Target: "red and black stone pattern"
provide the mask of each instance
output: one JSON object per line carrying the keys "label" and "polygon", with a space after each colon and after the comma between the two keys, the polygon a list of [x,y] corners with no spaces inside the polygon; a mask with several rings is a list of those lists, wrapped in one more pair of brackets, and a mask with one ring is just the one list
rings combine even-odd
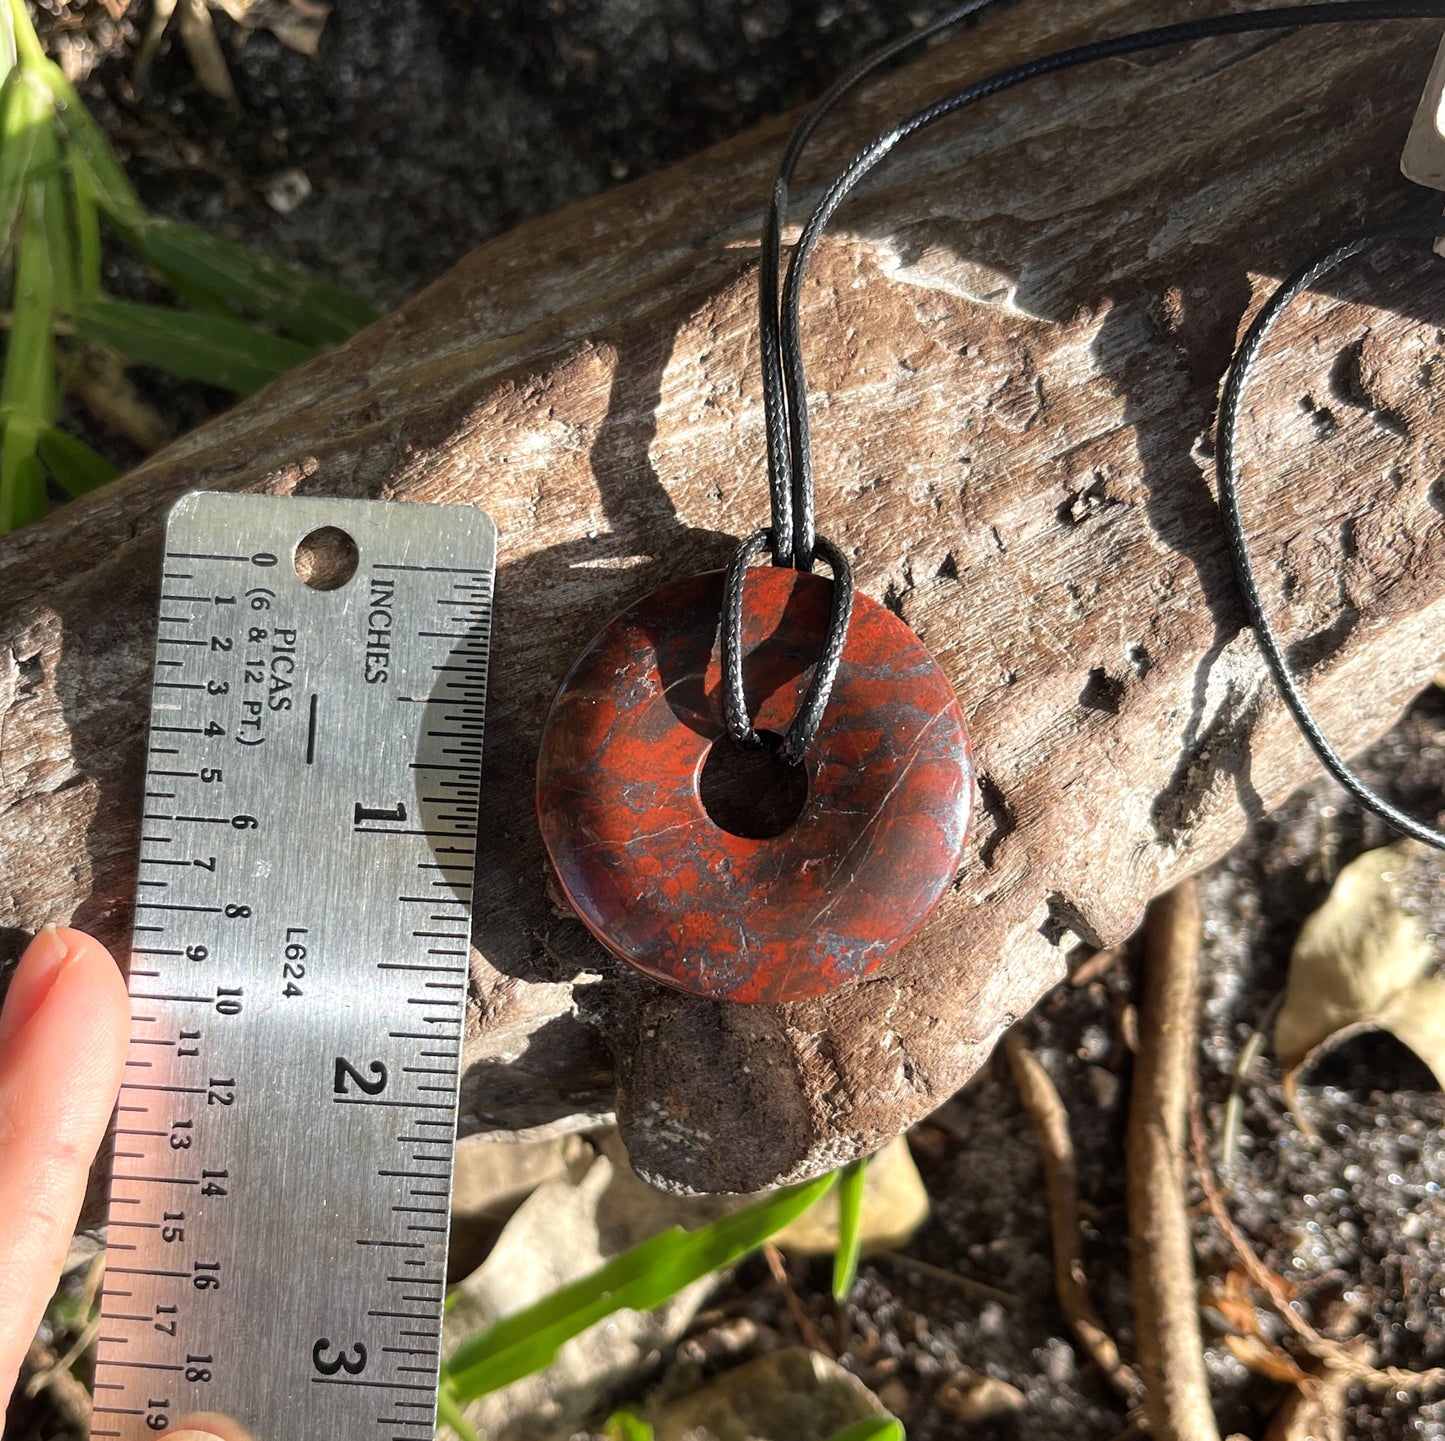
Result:
{"label": "red and black stone pattern", "polygon": [[[859,593],[832,698],[806,761],[808,792],[797,820],[780,835],[758,840],[731,834],[712,821],[699,796],[699,776],[712,746],[731,745],[723,720],[718,629],[724,574],[716,571],[662,587],[620,615],[593,640],[562,684],[543,729],[537,798],[541,831],[561,885],[580,918],[608,950],[661,982],[710,998],[771,1004],[816,996],[859,980],[920,929],[957,871],[974,797],[970,747],[958,701],[933,657],[900,619]],[[832,582],[785,568],[756,567],[747,574],[743,615],[748,706],[758,729],[783,733],[794,716],[825,635]]]}

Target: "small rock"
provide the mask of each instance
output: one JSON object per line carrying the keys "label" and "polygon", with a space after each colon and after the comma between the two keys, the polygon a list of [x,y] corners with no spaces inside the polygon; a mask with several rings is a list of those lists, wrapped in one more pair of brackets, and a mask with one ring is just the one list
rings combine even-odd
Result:
{"label": "small rock", "polygon": [[648,1404],[659,1412],[675,1400],[694,1394],[708,1377],[723,1369],[738,1366],[760,1354],[772,1354],[784,1345],[775,1329],[744,1317],[732,1317],[686,1338],[680,1342],[660,1381],[648,1391]]}
{"label": "small rock", "polygon": [[737,1316],[724,1321],[697,1336],[688,1337],[678,1345],[677,1361],[696,1366],[717,1366],[728,1361],[735,1361],[745,1352],[758,1349],[760,1345],[772,1348],[777,1345],[776,1333],[746,1316]]}
{"label": "small rock", "polygon": [[823,1441],[857,1421],[890,1417],[882,1403],[860,1380],[829,1359],[802,1347],[770,1353],[720,1376],[698,1390],[648,1413],[657,1441]]}
{"label": "small rock", "polygon": [[[861,1222],[863,1254],[895,1249],[906,1244],[927,1219],[930,1211],[929,1198],[911,1154],[907,1139],[901,1135],[877,1152],[870,1161],[866,1173]],[[830,1255],[838,1248],[839,1206],[836,1189],[773,1238],[782,1249],[801,1255]]]}
{"label": "small rock", "polygon": [[82,1232],[72,1237],[68,1253],[62,1270],[67,1275],[88,1265],[104,1250],[104,1242],[93,1234]]}
{"label": "small rock", "polygon": [[946,1382],[938,1391],[936,1401],[940,1407],[964,1422],[979,1423],[1023,1410],[1027,1403],[1024,1393],[1013,1385],[994,1377],[980,1376]]}
{"label": "small rock", "polygon": [[569,1162],[579,1147],[580,1138],[568,1137],[538,1142],[462,1142],[456,1151],[452,1198],[452,1217],[468,1218],[510,1213],[525,1195],[546,1181],[569,1175]]}
{"label": "small rock", "polygon": [[1122,1085],[1119,1075],[1106,1067],[1097,1065],[1089,1065],[1085,1073],[1096,1104],[1102,1112],[1111,1112],[1119,1103]]}
{"label": "small rock", "polygon": [[457,1147],[452,1198],[448,1270],[451,1279],[460,1279],[473,1272],[486,1256],[506,1220],[530,1193],[547,1181],[580,1175],[590,1159],[590,1150],[580,1137],[572,1136],[534,1142],[465,1142]]}
{"label": "small rock", "polygon": [[298,168],[292,167],[277,174],[265,185],[263,193],[267,202],[278,214],[289,215],[298,209],[312,195],[312,185],[306,173]]}
{"label": "small rock", "polygon": [[[535,1188],[506,1223],[488,1259],[455,1290],[444,1323],[444,1350],[449,1352],[465,1338],[587,1274],[625,1249],[674,1225],[694,1228],[748,1202],[746,1197],[674,1197],[656,1191],[634,1176],[614,1135],[597,1139],[602,1151],[578,1181],[564,1174]],[[718,1279],[714,1274],[691,1284],[654,1312],[621,1311],[562,1345],[552,1366],[471,1403],[467,1417],[491,1441],[567,1441],[609,1390],[682,1335]]]}
{"label": "small rock", "polygon": [[878,1388],[877,1395],[880,1402],[898,1419],[906,1421],[913,1402],[913,1397],[907,1384],[895,1375]]}

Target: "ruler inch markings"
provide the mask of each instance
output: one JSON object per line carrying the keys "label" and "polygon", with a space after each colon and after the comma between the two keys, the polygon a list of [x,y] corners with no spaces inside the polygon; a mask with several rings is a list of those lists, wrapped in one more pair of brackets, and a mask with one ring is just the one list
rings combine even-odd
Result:
{"label": "ruler inch markings", "polygon": [[[94,1436],[139,1441],[171,1428],[186,1411],[225,1411],[265,1440],[415,1441],[433,1432],[477,834],[496,530],[477,508],[204,492],[182,497],[169,516],[159,585],[145,804],[174,806],[143,813],[131,971],[132,1037],[112,1168],[112,1240],[96,1369]],[[307,586],[292,563],[305,536],[327,526],[346,532],[355,545],[355,573],[328,591]]]}

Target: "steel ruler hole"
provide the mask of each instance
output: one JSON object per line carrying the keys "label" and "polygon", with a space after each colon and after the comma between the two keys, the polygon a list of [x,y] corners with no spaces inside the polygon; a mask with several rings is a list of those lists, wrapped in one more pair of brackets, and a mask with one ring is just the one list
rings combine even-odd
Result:
{"label": "steel ruler hole", "polygon": [[309,532],[297,545],[293,560],[297,577],[310,588],[322,591],[331,591],[344,586],[355,574],[359,561],[358,547],[352,537],[340,528],[333,526],[324,526]]}

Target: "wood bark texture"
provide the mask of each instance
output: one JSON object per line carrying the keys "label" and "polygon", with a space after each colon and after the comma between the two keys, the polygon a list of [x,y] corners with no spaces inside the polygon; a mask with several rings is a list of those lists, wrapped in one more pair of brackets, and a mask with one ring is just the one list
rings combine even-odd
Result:
{"label": "wood bark texture", "polygon": [[[1440,27],[1410,21],[1219,41],[1086,68],[1001,95],[902,148],[820,248],[803,299],[823,530],[852,556],[861,587],[893,608],[929,645],[955,685],[977,745],[979,821],[953,888],[925,932],[866,983],[819,1001],[759,1008],[693,1000],[621,971],[552,898],[531,802],[537,741],[549,701],[577,652],[608,617],[662,581],[725,564],[737,537],[765,521],[767,492],[754,312],[760,207],[788,125],[780,120],[688,162],[487,243],[401,310],[171,446],[128,477],[0,543],[0,916],[9,949],[46,920],[72,921],[125,953],[131,904],[162,517],[190,487],[477,503],[502,532],[462,1134],[538,1133],[617,1110],[638,1171],[672,1189],[751,1190],[811,1174],[872,1150],[953,1093],[987,1057],[1000,1033],[1061,977],[1070,945],[1115,942],[1134,929],[1149,898],[1215,858],[1318,767],[1276,699],[1242,615],[1212,489],[1211,426],[1222,375],[1242,326],[1281,276],[1362,223],[1427,202],[1398,176],[1397,160]],[[1441,418],[1445,267],[1420,243],[1362,256],[1293,307],[1264,356],[1246,406],[1247,521],[1265,589],[1327,730],[1347,752],[1379,735],[1436,670],[1445,647],[1445,422]],[[875,84],[828,127],[801,179],[804,201],[878,128],[957,84],[1048,48],[1214,9],[1180,0],[1093,0],[1076,6],[1018,5]]]}

